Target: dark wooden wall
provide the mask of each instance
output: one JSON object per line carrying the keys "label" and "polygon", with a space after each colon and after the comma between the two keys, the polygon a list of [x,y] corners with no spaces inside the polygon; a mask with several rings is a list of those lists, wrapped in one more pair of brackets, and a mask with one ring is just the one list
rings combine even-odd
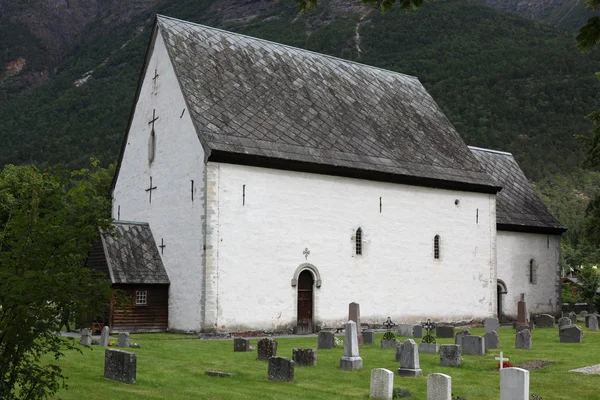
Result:
{"label": "dark wooden wall", "polygon": [[95,244],[90,252],[86,261],[86,267],[96,272],[101,273],[107,278],[110,279],[110,275],[107,262],[102,243],[100,241]]}
{"label": "dark wooden wall", "polygon": [[[130,306],[112,306],[110,324],[111,332],[128,332],[132,333],[151,332],[165,332],[168,328],[168,301],[169,285],[157,285],[119,284],[112,287],[118,289],[128,294],[132,298],[132,302]],[[135,305],[135,296],[137,290],[147,290],[147,305]]]}

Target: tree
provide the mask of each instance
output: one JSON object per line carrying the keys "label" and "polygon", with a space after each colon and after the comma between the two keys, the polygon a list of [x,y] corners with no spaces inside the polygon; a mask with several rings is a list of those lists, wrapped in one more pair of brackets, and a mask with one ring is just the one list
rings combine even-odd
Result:
{"label": "tree", "polygon": [[581,284],[580,296],[585,300],[589,307],[594,303],[594,299],[596,296],[598,287],[600,286],[600,276],[594,267],[587,265],[579,269],[578,277]]}
{"label": "tree", "polygon": [[[372,6],[377,9],[381,10],[382,12],[386,12],[395,6],[407,11],[415,11],[419,9],[425,1],[423,0],[398,0],[396,3],[396,0],[350,0],[353,1],[358,1],[363,4]],[[296,0],[299,6],[301,11],[313,10],[317,5],[318,0]],[[600,0],[590,0],[593,1],[600,1]]]}
{"label": "tree", "polygon": [[76,349],[75,342],[56,335],[61,311],[70,310],[76,313],[98,311],[101,306],[110,300],[110,287],[108,281],[96,279],[84,265],[87,254],[98,237],[98,229],[108,229],[110,202],[108,195],[109,171],[98,169],[96,163],[92,170],[68,171],[56,168],[41,172],[36,167],[7,165],[0,173],[0,399],[46,399],[64,385],[64,377],[59,366],[42,358],[49,353],[57,361],[66,349]]}

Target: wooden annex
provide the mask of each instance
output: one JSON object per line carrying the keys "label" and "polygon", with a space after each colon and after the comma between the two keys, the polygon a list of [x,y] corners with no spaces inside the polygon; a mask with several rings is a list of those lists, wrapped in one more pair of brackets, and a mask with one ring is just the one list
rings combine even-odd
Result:
{"label": "wooden annex", "polygon": [[165,332],[168,328],[168,299],[170,282],[148,223],[120,221],[114,221],[114,234],[100,234],[100,242],[95,245],[88,257],[86,267],[101,273],[110,278],[113,289],[117,289],[126,295],[129,301],[124,305],[111,304],[102,324],[110,326],[112,332]]}

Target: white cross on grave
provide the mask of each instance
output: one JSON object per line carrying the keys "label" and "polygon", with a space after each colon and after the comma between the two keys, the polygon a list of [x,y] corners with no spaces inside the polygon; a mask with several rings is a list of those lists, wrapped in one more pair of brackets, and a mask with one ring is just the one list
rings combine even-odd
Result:
{"label": "white cross on grave", "polygon": [[503,357],[503,352],[500,352],[500,357],[496,357],[495,360],[498,360],[500,363],[500,369],[503,369],[503,365],[504,361],[509,361],[509,359]]}

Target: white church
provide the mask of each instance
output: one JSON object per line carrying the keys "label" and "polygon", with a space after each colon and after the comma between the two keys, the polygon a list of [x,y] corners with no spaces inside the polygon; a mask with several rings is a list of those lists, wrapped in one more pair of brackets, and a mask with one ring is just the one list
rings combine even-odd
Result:
{"label": "white church", "polygon": [[[498,315],[502,318],[516,318],[517,303],[524,292],[530,314],[560,312],[560,236],[566,229],[550,213],[537,196],[511,154],[467,146],[417,78],[316,53],[158,15],[153,30],[112,189],[112,211],[117,227],[140,222],[149,228],[168,279],[168,329],[186,331],[292,330],[299,333],[340,326],[348,317],[348,303],[360,302],[362,323],[382,323],[389,316],[396,322],[417,322],[429,319],[440,322],[472,321]],[[136,308],[151,307],[155,286],[142,280],[135,290]]]}

